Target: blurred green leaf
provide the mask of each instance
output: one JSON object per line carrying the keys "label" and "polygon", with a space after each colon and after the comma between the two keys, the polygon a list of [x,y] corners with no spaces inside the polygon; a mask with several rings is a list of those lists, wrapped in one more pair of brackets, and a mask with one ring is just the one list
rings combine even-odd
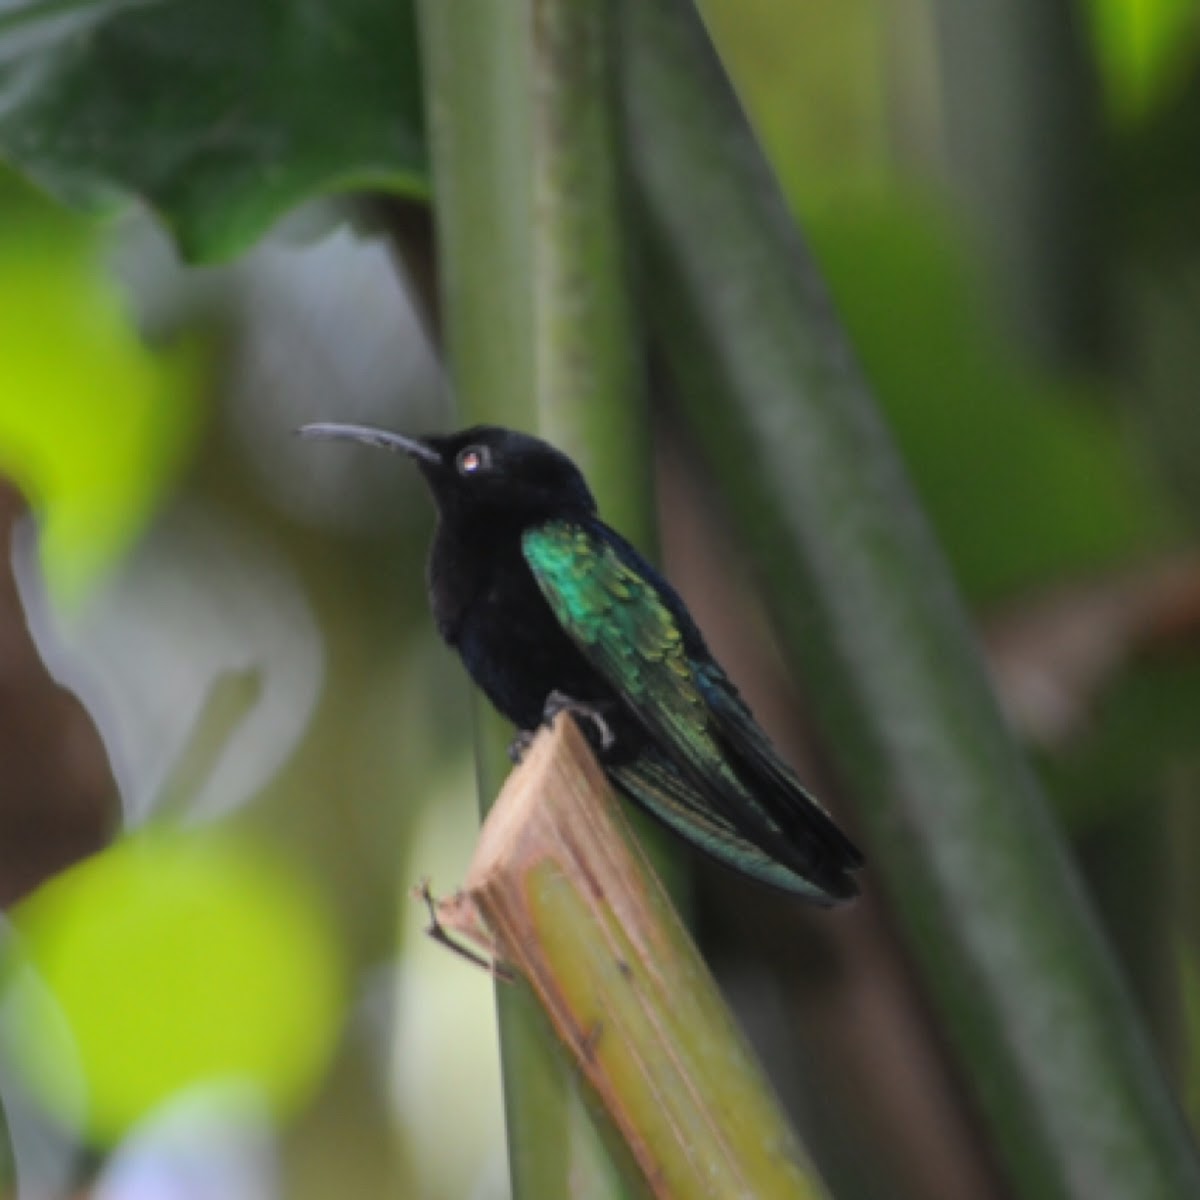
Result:
{"label": "blurred green leaf", "polygon": [[882,20],[878,0],[841,0],[802,4],[782,4],[777,0],[700,0],[698,6],[734,85],[784,191],[794,206],[805,207],[817,199],[843,196],[848,189],[879,186],[887,180],[892,167],[888,146],[895,127],[894,95],[888,92],[890,57],[896,52]]}
{"label": "blurred green leaf", "polygon": [[370,186],[419,195],[427,188],[416,36],[412,6],[401,0],[190,0],[146,4],[122,0],[11,0],[0,8],[0,152],[67,204],[90,210],[110,206],[120,195],[135,194],[160,213],[189,259],[210,260],[232,256],[261,235],[282,213],[314,193]]}
{"label": "blurred green leaf", "polygon": [[1147,793],[1154,795],[1164,792],[1164,778],[1182,763],[1199,763],[1195,734],[1196,714],[1200,709],[1200,653],[1175,648],[1169,656],[1148,657],[1123,674],[1097,705],[1084,736],[1042,760],[1049,781],[1065,818],[1076,833],[1145,804]]}
{"label": "blurred green leaf", "polygon": [[7,1054],[50,1112],[103,1145],[117,1141],[131,1126],[174,1093],[196,1083],[237,1079],[258,1087],[276,1115],[288,1115],[308,1100],[328,1061],[341,1026],[345,984],[339,949],[322,899],[290,863],[247,838],[171,832],[134,836],[58,875],[12,911],[19,940],[6,982],[8,1003],[1,1033]]}
{"label": "blurred green leaf", "polygon": [[131,324],[121,294],[101,268],[96,238],[83,222],[28,191],[0,180],[0,317],[4,348],[0,363],[0,471],[14,480],[31,502],[41,521],[41,552],[52,595],[69,605],[136,537],[179,472],[199,436],[206,357],[202,342],[193,338],[156,353],[144,345]]}
{"label": "blurred green leaf", "polygon": [[952,228],[934,209],[893,197],[885,204],[844,204],[810,216],[807,227],[853,341],[964,590],[973,601],[992,601],[1032,582],[1077,574],[1115,564],[1168,539],[1171,513],[1161,489],[1139,463],[1115,406],[1099,404],[1093,386],[1040,372],[1014,355]]}
{"label": "blurred green leaf", "polygon": [[1085,7],[1089,10],[1101,68],[1112,107],[1120,117],[1138,117],[1178,84],[1189,62],[1200,47],[1200,7],[1192,0],[1091,0]]}

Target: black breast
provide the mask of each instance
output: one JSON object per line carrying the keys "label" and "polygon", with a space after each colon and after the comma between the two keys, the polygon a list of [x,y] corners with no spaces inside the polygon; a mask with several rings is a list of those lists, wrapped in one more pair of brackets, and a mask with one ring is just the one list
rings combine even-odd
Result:
{"label": "black breast", "polygon": [[582,701],[611,701],[616,695],[591,667],[562,630],[521,554],[519,530],[505,537],[492,528],[487,538],[474,538],[439,527],[429,562],[430,601],[439,633],[459,653],[469,674],[500,712],[521,729],[534,729],[541,721],[547,695],[555,689]]}

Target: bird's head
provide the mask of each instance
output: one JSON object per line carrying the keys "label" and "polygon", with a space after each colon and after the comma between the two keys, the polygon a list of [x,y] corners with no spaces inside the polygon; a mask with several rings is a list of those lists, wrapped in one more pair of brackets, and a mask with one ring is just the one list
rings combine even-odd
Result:
{"label": "bird's head", "polygon": [[523,524],[552,516],[595,513],[596,503],[578,467],[563,453],[536,437],[495,426],[477,426],[451,434],[409,437],[374,428],[352,425],[319,423],[304,426],[298,431],[304,437],[352,440],[407,456],[414,460],[430,488],[440,513],[449,520],[464,520],[488,516],[508,516]]}

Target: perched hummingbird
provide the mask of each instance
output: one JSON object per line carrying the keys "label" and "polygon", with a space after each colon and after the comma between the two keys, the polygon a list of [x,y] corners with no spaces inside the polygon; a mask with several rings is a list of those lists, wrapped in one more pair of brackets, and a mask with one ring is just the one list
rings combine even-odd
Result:
{"label": "perched hummingbird", "polygon": [[485,425],[444,436],[409,437],[355,425],[312,424],[299,431],[307,437],[351,439],[413,458],[433,494],[439,518],[427,568],[430,598],[437,629],[496,708],[520,730],[513,757],[547,718],[567,709],[577,717],[614,786],[678,834],[728,867],[819,904],[831,905],[858,893],[850,873],[864,863],[859,852],[782,761],[712,654],[678,594],[631,545],[598,518],[597,505],[580,471],[566,455],[534,436]]}

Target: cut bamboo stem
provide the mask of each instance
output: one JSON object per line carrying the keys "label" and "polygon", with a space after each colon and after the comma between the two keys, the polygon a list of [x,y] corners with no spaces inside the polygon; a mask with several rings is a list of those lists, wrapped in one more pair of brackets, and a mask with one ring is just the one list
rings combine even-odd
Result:
{"label": "cut bamboo stem", "polygon": [[510,775],[484,826],[463,894],[439,910],[444,924],[476,939],[485,929],[491,951],[528,984],[574,1065],[596,1097],[656,1197],[809,1198],[825,1194],[669,899],[632,836],[589,746],[572,721],[562,718],[536,739],[521,765]]}

